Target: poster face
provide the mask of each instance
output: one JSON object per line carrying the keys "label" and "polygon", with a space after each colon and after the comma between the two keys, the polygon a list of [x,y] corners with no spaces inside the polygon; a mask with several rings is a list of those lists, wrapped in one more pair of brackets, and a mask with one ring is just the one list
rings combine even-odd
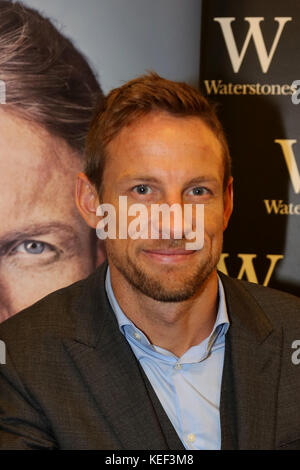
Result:
{"label": "poster face", "polygon": [[0,2],[0,149],[0,223],[0,322],[13,315],[53,291],[70,284],[89,275],[104,258],[95,234],[85,223],[76,208],[74,196],[76,177],[83,167],[85,138],[96,100],[101,94],[101,88],[94,73],[87,60],[70,40],[65,37],[53,23],[37,11],[17,2]]}
{"label": "poster face", "polygon": [[299,37],[300,5],[292,0],[267,2],[255,1],[226,1],[210,0],[203,2],[200,80],[200,87],[204,94],[217,104],[219,116],[224,126],[229,142],[232,157],[235,194],[235,205],[229,231],[225,234],[224,252],[220,264],[220,269],[234,277],[243,278],[299,295],[300,252],[299,247],[300,219],[300,158],[299,125],[300,109],[292,83],[300,77],[300,48]]}
{"label": "poster face", "polygon": [[103,242],[97,239],[95,231],[89,228],[79,214],[74,201],[76,175],[83,169],[84,155],[84,144],[94,104],[101,89],[106,93],[111,89],[151,68],[166,77],[197,84],[199,65],[199,38],[201,1],[190,0],[188,9],[178,0],[168,0],[154,8],[149,0],[88,0],[84,3],[80,0],[25,0],[21,2],[0,1],[0,188],[0,322],[30,305],[49,293],[87,276],[105,259]]}
{"label": "poster face", "polygon": [[0,183],[2,190],[0,209],[1,227],[0,231],[1,245],[1,318],[3,319],[29,305],[50,292],[76,281],[88,275],[96,264],[96,242],[91,232],[79,215],[74,202],[74,181],[81,168],[81,162],[61,140],[49,135],[39,127],[6,111],[1,111],[0,116],[1,139],[0,144]]}

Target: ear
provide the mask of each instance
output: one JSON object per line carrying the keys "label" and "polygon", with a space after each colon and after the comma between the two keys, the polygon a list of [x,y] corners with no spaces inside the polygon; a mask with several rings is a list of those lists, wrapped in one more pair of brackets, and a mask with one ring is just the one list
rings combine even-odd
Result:
{"label": "ear", "polygon": [[99,221],[99,217],[96,216],[96,212],[97,208],[100,204],[98,195],[95,186],[88,180],[87,176],[83,173],[79,173],[77,176],[76,186],[76,190],[75,199],[77,207],[81,215],[89,226],[95,229]]}
{"label": "ear", "polygon": [[226,188],[224,194],[224,206],[223,227],[223,231],[226,229],[233,209],[233,179],[234,178],[230,177]]}

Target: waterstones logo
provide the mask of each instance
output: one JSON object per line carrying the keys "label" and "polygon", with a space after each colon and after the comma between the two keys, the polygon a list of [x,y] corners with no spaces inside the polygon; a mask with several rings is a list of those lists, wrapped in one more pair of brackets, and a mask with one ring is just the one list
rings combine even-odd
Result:
{"label": "waterstones logo", "polygon": [[289,174],[293,187],[295,193],[298,194],[300,193],[300,174],[298,168],[294,151],[293,146],[298,141],[294,139],[277,139],[273,141],[281,146],[282,151]]}
{"label": "waterstones logo", "polygon": [[[228,262],[228,258],[230,259],[229,253],[222,253],[218,265],[218,269],[227,275],[230,275],[239,279],[246,279],[250,282],[258,284],[259,282],[254,261],[257,257],[257,254],[241,253],[237,254],[237,256],[241,261],[240,269],[237,275],[234,273],[229,273],[227,267]],[[267,254],[266,257],[269,262],[269,265],[264,278],[261,282],[263,286],[268,286],[271,278],[273,274],[278,262],[284,258],[284,255],[274,254]]]}
{"label": "waterstones logo", "polygon": [[[251,40],[254,45],[259,63],[263,74],[267,73],[271,65],[284,29],[286,24],[292,20],[292,17],[275,17],[274,20],[278,25],[269,50],[267,48],[260,24],[264,21],[264,17],[245,17],[244,19],[248,24],[248,30],[239,51],[233,31],[232,24],[237,19],[234,17],[216,17],[212,19],[219,24],[224,40],[233,71],[236,75],[239,72],[247,53]],[[223,80],[209,79],[211,80],[203,80],[207,95],[293,95],[295,92],[295,86],[289,84],[249,83],[224,83]]]}
{"label": "waterstones logo", "polygon": [[[287,168],[291,183],[295,194],[300,194],[300,175],[294,151],[293,147],[297,140],[293,139],[277,139],[273,141],[280,145],[282,152]],[[265,199],[264,202],[266,211],[268,215],[274,214],[275,215],[300,215],[300,204],[289,203],[281,199]]]}
{"label": "waterstones logo", "polygon": [[270,66],[286,23],[292,20],[292,17],[275,17],[274,20],[278,23],[277,30],[270,49],[268,53],[261,29],[261,22],[264,21],[264,17],[245,17],[244,19],[248,24],[248,31],[241,49],[240,53],[239,53],[233,33],[232,28],[232,22],[237,19],[234,17],[215,17],[214,19],[220,26],[234,73],[238,73],[239,71],[245,56],[251,39],[252,39],[256,50],[258,59],[263,73],[267,73]]}
{"label": "waterstones logo", "polygon": [[264,202],[267,213],[267,214],[284,215],[300,215],[300,204],[287,203],[282,200],[271,199],[265,199]]}
{"label": "waterstones logo", "polygon": [[276,84],[244,83],[231,83],[233,82],[226,83],[219,79],[217,80],[214,79],[210,80],[203,80],[204,84],[207,95],[274,95],[295,95],[296,91],[296,85],[285,84]]}

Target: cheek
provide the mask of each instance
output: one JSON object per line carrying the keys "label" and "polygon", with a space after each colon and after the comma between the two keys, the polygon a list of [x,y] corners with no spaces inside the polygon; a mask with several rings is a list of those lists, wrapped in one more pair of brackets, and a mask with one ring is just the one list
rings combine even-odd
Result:
{"label": "cheek", "polygon": [[124,240],[107,238],[104,242],[106,252],[108,257],[111,255],[115,258],[123,258],[128,250],[128,244],[129,240],[127,239]]}
{"label": "cheek", "polygon": [[205,210],[204,221],[204,229],[205,233],[212,237],[222,236],[223,232],[224,216],[223,210],[207,210],[209,209]]}
{"label": "cheek", "polygon": [[107,256],[106,252],[105,245],[104,241],[100,240],[97,240],[96,253],[96,257],[95,261],[96,265],[97,266],[101,265],[105,260]]}
{"label": "cheek", "polygon": [[112,259],[119,260],[127,264],[129,258],[133,260],[137,257],[138,253],[138,249],[140,240],[134,240],[129,237],[126,239],[117,239],[113,240],[108,238],[105,242],[105,246],[107,257]]}
{"label": "cheek", "polygon": [[6,298],[9,305],[10,314],[14,314],[39,300],[43,297],[56,290],[73,283],[89,275],[92,270],[92,265],[91,260],[79,257],[64,263],[60,262],[56,263],[54,267],[48,267],[47,270],[39,270],[35,267],[27,267],[27,269],[19,269],[11,267],[6,270],[2,267],[0,271],[1,295]]}

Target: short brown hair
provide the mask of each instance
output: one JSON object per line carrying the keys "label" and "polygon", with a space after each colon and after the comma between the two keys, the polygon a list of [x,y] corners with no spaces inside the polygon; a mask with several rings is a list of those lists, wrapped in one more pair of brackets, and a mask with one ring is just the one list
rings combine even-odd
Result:
{"label": "short brown hair", "polygon": [[6,85],[6,100],[5,109],[18,114],[25,119],[38,123],[52,134],[61,138],[73,149],[83,155],[86,137],[94,106],[97,99],[103,97],[102,91],[92,70],[84,56],[73,46],[72,42],[60,33],[48,19],[43,17],[35,10],[24,6],[21,2],[15,2],[4,0],[0,0],[0,78]]}
{"label": "short brown hair", "polygon": [[126,83],[122,86],[112,90],[98,106],[91,124],[87,139],[86,150],[85,174],[100,194],[105,163],[107,146],[124,127],[129,125],[151,112],[163,111],[179,117],[197,116],[201,118],[214,133],[222,145],[224,160],[224,190],[231,174],[231,161],[228,146],[221,123],[217,117],[213,107],[208,102],[198,91],[185,83],[171,81],[163,78],[154,72],[150,72]]}

